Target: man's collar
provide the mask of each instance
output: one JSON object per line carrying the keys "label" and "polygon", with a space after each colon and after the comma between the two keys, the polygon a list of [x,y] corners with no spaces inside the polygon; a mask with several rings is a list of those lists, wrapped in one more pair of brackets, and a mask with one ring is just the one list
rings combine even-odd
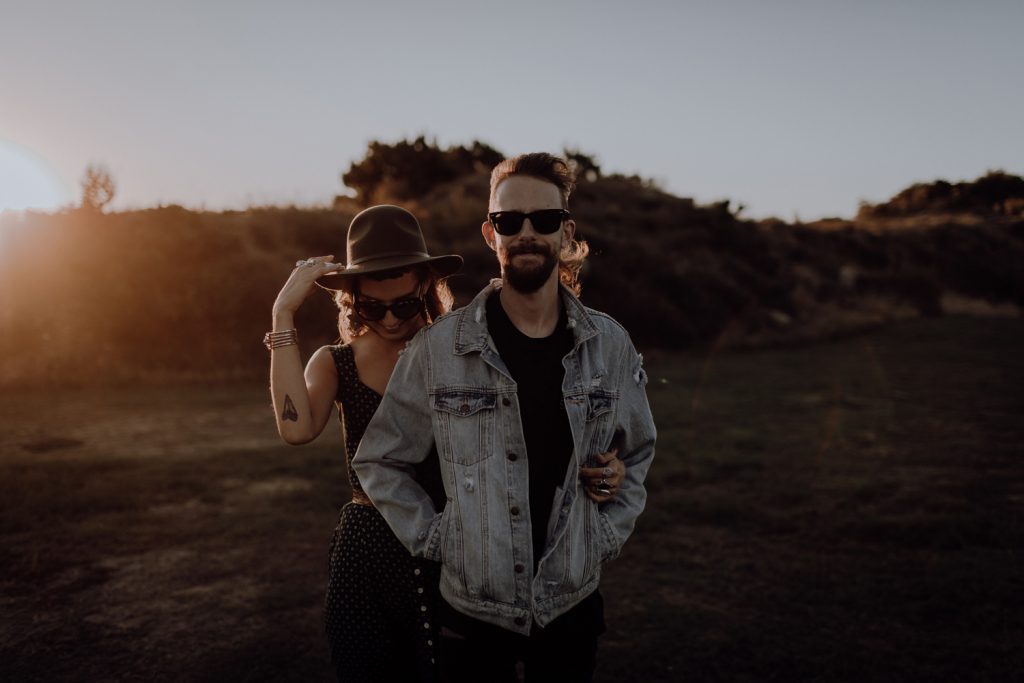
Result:
{"label": "man's collar", "polygon": [[[455,354],[460,355],[472,352],[481,352],[488,347],[489,337],[486,314],[486,304],[490,294],[502,286],[502,280],[496,278],[491,281],[470,303],[459,312],[453,350]],[[568,327],[572,330],[576,346],[598,334],[598,330],[586,308],[570,290],[559,282],[559,292],[566,311]]]}

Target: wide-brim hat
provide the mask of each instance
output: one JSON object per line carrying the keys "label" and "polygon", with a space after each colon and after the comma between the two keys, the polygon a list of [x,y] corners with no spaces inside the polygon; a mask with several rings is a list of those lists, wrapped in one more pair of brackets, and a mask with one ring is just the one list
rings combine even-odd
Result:
{"label": "wide-brim hat", "polygon": [[426,263],[440,277],[446,277],[458,271],[463,263],[462,257],[457,255],[431,256],[427,251],[421,228],[415,216],[405,209],[392,205],[379,205],[365,209],[353,218],[348,228],[345,269],[317,278],[316,283],[322,287],[332,290],[341,289],[354,276],[367,274]]}

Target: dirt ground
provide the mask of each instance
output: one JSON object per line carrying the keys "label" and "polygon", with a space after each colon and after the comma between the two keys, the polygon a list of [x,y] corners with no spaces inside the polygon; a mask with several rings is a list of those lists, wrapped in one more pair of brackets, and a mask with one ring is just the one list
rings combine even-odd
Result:
{"label": "dirt ground", "polygon": [[[738,353],[648,354],[649,394],[660,433],[647,508],[623,554],[607,566],[602,584],[609,628],[599,651],[597,681],[1006,681],[1020,678],[1024,663],[1024,320],[944,318],[908,322],[873,334],[817,346]],[[30,392],[3,390],[0,400],[0,681],[241,680],[332,681],[322,625],[327,543],[347,491],[339,430],[335,425],[311,445],[293,448],[278,442],[264,384]]]}

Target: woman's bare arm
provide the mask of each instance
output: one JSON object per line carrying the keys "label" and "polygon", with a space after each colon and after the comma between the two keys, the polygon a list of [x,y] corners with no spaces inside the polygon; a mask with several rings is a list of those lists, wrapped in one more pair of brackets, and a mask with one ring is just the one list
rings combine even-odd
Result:
{"label": "woman's bare arm", "polygon": [[[298,346],[294,344],[275,348],[271,351],[270,386],[278,433],[288,444],[305,444],[318,436],[328,420],[337,388],[337,372],[328,347],[322,347],[313,355],[304,373]],[[340,267],[330,262],[332,255],[310,259],[316,263],[295,268],[279,294],[273,308],[273,331],[294,329],[294,312],[313,290],[316,278]]]}
{"label": "woman's bare arm", "polygon": [[[276,349],[272,352],[271,365],[271,389],[278,432],[287,443],[295,445],[307,443],[319,436],[329,419],[337,392],[338,378],[335,364],[329,347],[323,346],[315,352],[303,372],[296,345]],[[288,353],[280,353],[288,349]]]}

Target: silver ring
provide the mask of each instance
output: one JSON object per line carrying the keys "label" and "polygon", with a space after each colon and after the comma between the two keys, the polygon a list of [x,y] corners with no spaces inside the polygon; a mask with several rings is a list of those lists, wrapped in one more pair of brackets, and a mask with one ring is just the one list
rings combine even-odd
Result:
{"label": "silver ring", "polygon": [[612,468],[610,466],[606,466],[603,470],[602,472],[603,476],[607,478],[607,477],[612,476],[613,472]]}
{"label": "silver ring", "polygon": [[296,262],[295,267],[304,267],[313,265],[317,262],[313,259],[303,259],[305,260],[300,260]]}

